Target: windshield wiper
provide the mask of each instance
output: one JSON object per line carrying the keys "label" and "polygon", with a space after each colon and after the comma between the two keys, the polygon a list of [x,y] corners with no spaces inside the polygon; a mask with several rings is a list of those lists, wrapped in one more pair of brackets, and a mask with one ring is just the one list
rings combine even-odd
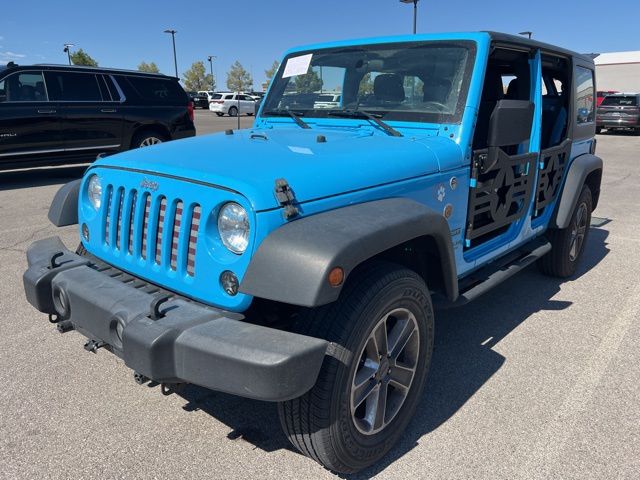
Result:
{"label": "windshield wiper", "polygon": [[285,109],[279,109],[275,110],[270,110],[262,113],[262,115],[273,116],[288,116],[292,118],[295,122],[299,126],[304,129],[310,129],[311,127],[305,122],[300,118],[300,114],[298,114],[293,111]]}
{"label": "windshield wiper", "polygon": [[327,115],[354,118],[360,118],[367,119],[373,122],[382,128],[388,135],[398,137],[402,137],[403,135],[385,122],[379,118],[383,115],[375,114],[361,110],[331,110]]}

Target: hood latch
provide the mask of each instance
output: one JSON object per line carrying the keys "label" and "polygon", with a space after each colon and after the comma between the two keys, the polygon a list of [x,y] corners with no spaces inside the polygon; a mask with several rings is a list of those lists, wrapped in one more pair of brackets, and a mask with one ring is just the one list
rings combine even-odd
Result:
{"label": "hood latch", "polygon": [[286,179],[276,179],[275,184],[275,195],[277,200],[284,209],[284,215],[287,220],[298,215],[300,210],[295,206],[296,200],[293,192]]}

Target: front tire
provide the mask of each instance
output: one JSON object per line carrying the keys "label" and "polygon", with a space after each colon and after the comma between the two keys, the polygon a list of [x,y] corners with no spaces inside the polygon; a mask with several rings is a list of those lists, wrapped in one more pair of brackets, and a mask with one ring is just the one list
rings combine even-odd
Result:
{"label": "front tire", "polygon": [[302,397],[280,403],[278,409],[282,426],[291,443],[299,450],[331,470],[342,473],[354,473],[379,461],[399,439],[414,414],[423,390],[433,348],[433,312],[429,292],[423,280],[414,272],[394,264],[374,262],[353,273],[338,300],[332,304],[304,312],[297,323],[299,332],[328,340],[338,346],[339,357],[326,357],[314,387]]}
{"label": "front tire", "polygon": [[538,265],[543,274],[560,278],[566,278],[573,275],[583,254],[589,231],[592,211],[592,195],[589,187],[584,185],[574,210],[568,227],[563,229],[551,229],[546,234],[552,246],[551,251],[539,260]]}

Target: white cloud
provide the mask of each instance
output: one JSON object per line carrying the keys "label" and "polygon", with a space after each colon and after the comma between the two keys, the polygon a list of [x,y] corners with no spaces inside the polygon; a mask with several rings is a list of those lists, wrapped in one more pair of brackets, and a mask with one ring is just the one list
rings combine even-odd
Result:
{"label": "white cloud", "polygon": [[17,61],[26,57],[26,55],[9,51],[0,51],[0,65],[6,64],[7,63],[11,61]]}
{"label": "white cloud", "polygon": [[0,52],[0,55],[2,55],[8,58],[12,58],[17,59],[26,57],[26,55],[9,51],[4,51],[6,52]]}

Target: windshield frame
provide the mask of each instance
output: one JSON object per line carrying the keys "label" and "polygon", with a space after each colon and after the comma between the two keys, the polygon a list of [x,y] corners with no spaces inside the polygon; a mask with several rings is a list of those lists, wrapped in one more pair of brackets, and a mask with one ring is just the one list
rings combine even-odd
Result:
{"label": "windshield frame", "polygon": [[[284,57],[276,74],[273,78],[268,92],[262,104],[264,111],[275,110],[270,104],[270,99],[275,96],[282,97],[287,83],[282,78],[287,61],[291,58],[309,54],[337,52],[343,50],[352,49],[356,50],[369,48],[392,49],[408,49],[423,46],[466,48],[468,53],[463,68],[463,76],[457,103],[453,113],[387,110],[381,118],[386,122],[398,122],[444,124],[461,124],[465,109],[475,65],[478,48],[477,41],[472,39],[455,39],[453,40],[416,40],[346,45],[298,50],[290,52]],[[331,118],[329,110],[311,109],[313,110],[300,109],[297,113],[307,119],[322,119]],[[261,107],[259,118],[274,118],[267,115],[263,115]],[[313,115],[305,116],[307,111],[312,111]],[[380,109],[373,112],[379,113]]]}

